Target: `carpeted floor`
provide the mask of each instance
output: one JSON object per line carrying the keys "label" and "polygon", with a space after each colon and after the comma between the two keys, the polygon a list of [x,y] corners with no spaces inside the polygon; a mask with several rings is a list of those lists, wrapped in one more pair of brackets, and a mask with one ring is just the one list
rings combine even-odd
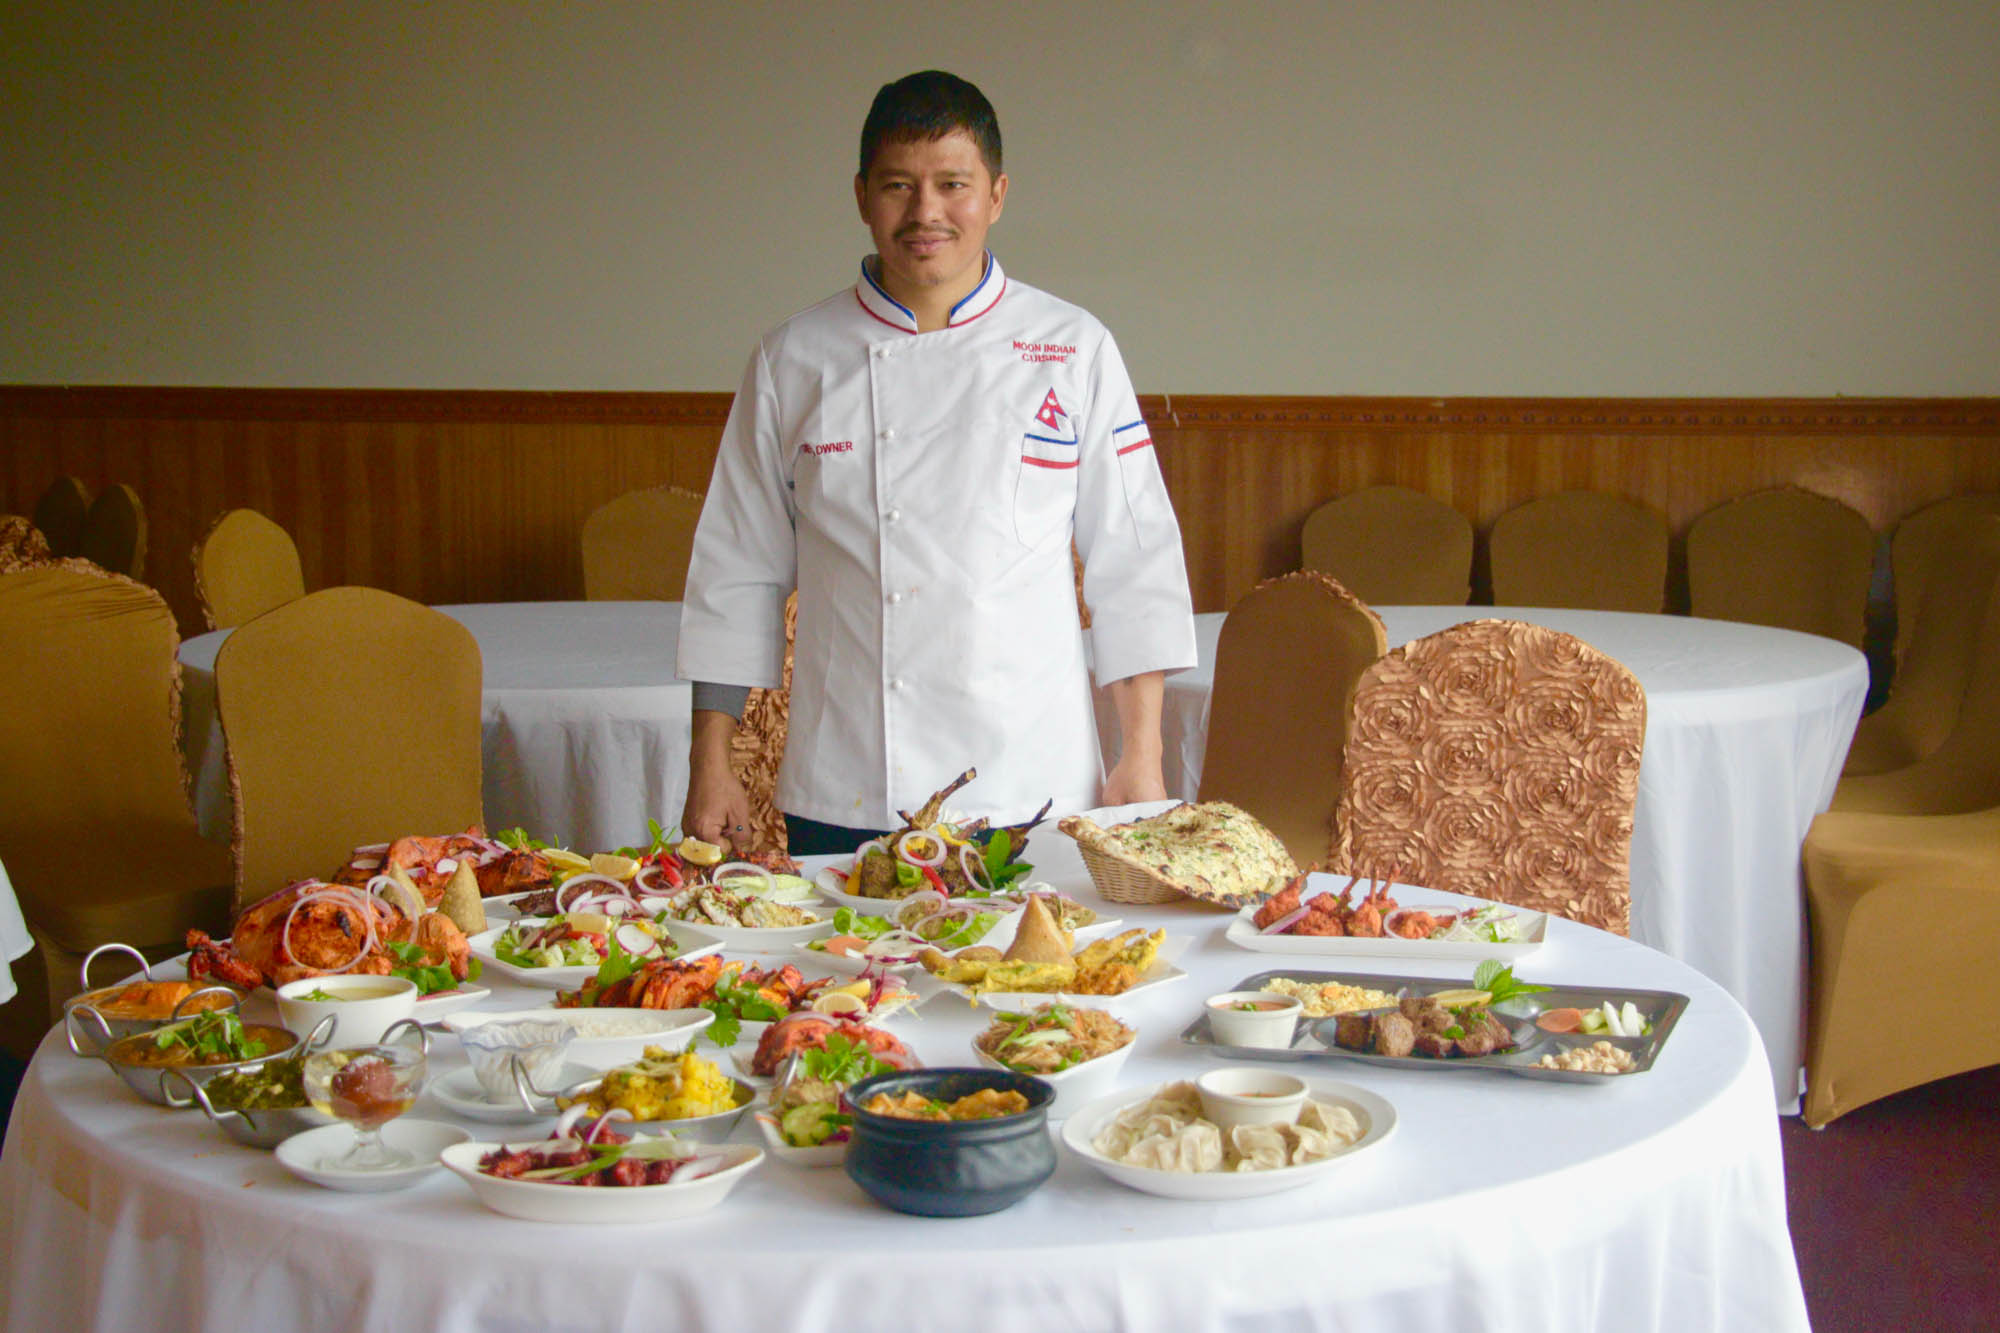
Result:
{"label": "carpeted floor", "polygon": [[[1906,1330],[1928,1333],[1986,1333],[2000,1329],[2000,1273],[1993,1230],[2000,1217],[2000,1066],[1927,1085],[1857,1110],[1816,1133],[1794,1117],[1781,1122],[1791,1229],[1815,1333],[1881,1333]],[[24,1065],[0,1053],[0,1117],[10,1112]]]}

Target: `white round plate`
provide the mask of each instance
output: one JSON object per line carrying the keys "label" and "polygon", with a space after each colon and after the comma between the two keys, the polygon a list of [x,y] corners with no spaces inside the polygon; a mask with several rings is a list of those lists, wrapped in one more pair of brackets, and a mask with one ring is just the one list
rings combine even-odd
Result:
{"label": "white round plate", "polygon": [[[567,1023],[579,1030],[566,1049],[567,1058],[592,1068],[606,1068],[637,1060],[647,1046],[683,1046],[712,1024],[716,1015],[706,1008],[655,1010],[627,1007],[566,1008],[550,1008],[467,1013],[446,1020],[443,1026],[461,1037],[470,1029],[491,1022],[528,1020]],[[595,1020],[613,1019],[633,1027],[634,1031],[617,1035],[593,1037],[582,1035]]]}
{"label": "white round plate", "polygon": [[[494,969],[502,975],[525,984],[550,989],[575,989],[598,974],[598,964],[539,968],[523,967],[499,959],[493,948],[497,935],[508,927],[502,925],[469,937],[468,942],[473,953],[481,959],[484,967]],[[684,949],[673,956],[678,959],[694,958],[717,952],[723,947],[719,944],[702,945],[697,941],[697,947]]]}
{"label": "white round plate", "polygon": [[1072,1152],[1120,1184],[1163,1197],[1208,1201],[1239,1199],[1281,1192],[1315,1183],[1393,1136],[1398,1119],[1392,1104],[1373,1091],[1351,1083],[1308,1076],[1309,1095],[1314,1099],[1348,1107],[1364,1125],[1363,1137],[1344,1153],[1306,1165],[1259,1171],[1174,1172],[1116,1162],[1096,1151],[1090,1143],[1115,1112],[1153,1097],[1158,1085],[1111,1092],[1078,1108],[1064,1121],[1060,1137]]}
{"label": "white round plate", "polygon": [[704,1151],[722,1153],[728,1163],[720,1170],[692,1181],[633,1187],[592,1187],[498,1178],[478,1171],[480,1158],[505,1145],[488,1142],[464,1142],[442,1150],[442,1164],[469,1184],[481,1203],[493,1211],[526,1220],[562,1223],[637,1223],[663,1221],[694,1215],[715,1207],[765,1156],[763,1149],[745,1145],[700,1145]]}
{"label": "white round plate", "polygon": [[785,1143],[776,1119],[766,1111],[758,1111],[755,1118],[769,1153],[779,1159],[799,1167],[832,1167],[844,1164],[848,1146],[848,1141],[811,1147],[799,1147]]}
{"label": "white round plate", "polygon": [[[516,1096],[500,1102],[490,1101],[472,1068],[462,1068],[431,1081],[427,1088],[441,1107],[454,1114],[485,1123],[518,1124],[552,1120],[559,1114],[552,1104],[545,1110],[528,1110]],[[593,1078],[595,1071],[580,1065],[566,1065],[560,1072],[554,1086],[565,1087]]]}
{"label": "white round plate", "polygon": [[816,937],[834,933],[829,914],[820,920],[795,926],[761,928],[723,925],[669,918],[662,923],[679,943],[698,946],[704,941],[714,941],[708,948],[689,947],[680,957],[695,956],[721,948],[754,953],[790,952],[795,945]]}
{"label": "white round plate", "polygon": [[475,1006],[491,996],[490,989],[475,985],[462,985],[453,990],[420,997],[416,1001],[414,1015],[420,1022],[429,1023],[442,1019],[446,1016]]}
{"label": "white round plate", "polygon": [[385,1124],[382,1137],[389,1146],[413,1154],[417,1160],[409,1166],[383,1171],[350,1171],[328,1165],[354,1143],[356,1130],[343,1122],[308,1130],[281,1141],[274,1152],[276,1159],[291,1173],[311,1183],[332,1189],[351,1192],[381,1192],[409,1187],[439,1165],[439,1152],[470,1139],[470,1132],[457,1126],[434,1121],[402,1117]]}

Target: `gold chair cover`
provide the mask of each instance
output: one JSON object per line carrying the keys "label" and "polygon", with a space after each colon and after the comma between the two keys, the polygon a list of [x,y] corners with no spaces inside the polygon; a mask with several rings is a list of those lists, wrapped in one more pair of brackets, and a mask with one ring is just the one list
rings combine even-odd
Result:
{"label": "gold chair cover", "polygon": [[1393,650],[1364,675],[1357,692],[1339,811],[1338,871],[1481,896],[1559,915],[1624,935],[1630,927],[1629,851],[1645,727],[1645,697],[1637,678],[1622,664],[1568,634],[1519,622],[1480,620],[1453,627]]}
{"label": "gold chair cover", "polygon": [[[2000,805],[2000,582],[1988,577],[1989,588],[1976,616],[1977,628],[1952,728],[1935,750],[1910,763],[1884,772],[1844,777],[1836,789],[1831,805],[1832,810],[1912,815],[1963,814]],[[1993,567],[1992,543],[2000,539],[2000,520],[1987,520],[1992,526],[1980,535],[1983,562]]]}
{"label": "gold chair cover", "polygon": [[584,521],[581,542],[586,599],[682,601],[695,531],[703,503],[702,494],[676,487],[660,487],[628,492],[595,509]]}
{"label": "gold chair cover", "polygon": [[91,502],[90,492],[78,478],[65,475],[52,481],[37,502],[33,515],[34,526],[44,534],[52,553],[58,558],[78,557],[82,554],[85,525]]}
{"label": "gold chair cover", "polygon": [[1362,601],[1376,605],[1462,605],[1468,602],[1475,536],[1471,522],[1455,508],[1421,492],[1401,486],[1383,485],[1365,488],[1321,505],[1306,518],[1301,537],[1302,568],[1328,573]]}
{"label": "gold chair cover", "polygon": [[1968,528],[1982,527],[1981,519],[2000,514],[2000,493],[1966,493],[1945,498],[1903,517],[1895,527],[1891,545],[1893,592],[1897,613],[1895,657],[1899,672],[1919,623],[1919,607],[1925,587],[1940,558],[1947,559],[1964,545]]}
{"label": "gold chair cover", "polygon": [[293,540],[283,527],[253,509],[241,508],[227,511],[216,519],[192,553],[197,594],[209,629],[231,628],[305,595],[300,555]]}
{"label": "gold chair cover", "polygon": [[1385,631],[1378,616],[1330,575],[1316,571],[1299,571],[1261,582],[1230,609],[1216,647],[1208,729],[1198,800],[1230,802],[1249,812],[1274,833],[1302,867],[1325,863],[1333,847],[1335,814],[1357,683],[1386,650]]}
{"label": "gold chair cover", "polygon": [[1909,630],[1907,645],[1900,653],[1886,704],[1861,719],[1842,770],[1845,777],[1882,774],[1911,765],[1935,753],[1950,735],[1958,719],[1979,638],[1983,611],[2000,573],[2000,513],[1957,512],[1956,538],[1928,553],[1918,567],[1925,571],[1923,584],[1899,591],[1899,633]]}
{"label": "gold chair cover", "polygon": [[435,836],[481,824],[481,659],[477,642],[462,624],[441,613],[378,589],[336,586],[292,601],[234,629],[217,654],[214,680],[234,805],[235,901],[239,909],[301,877],[331,875],[355,847],[413,834]]}
{"label": "gold chair cover", "polygon": [[147,525],[143,505],[136,491],[124,482],[106,487],[90,504],[82,537],[82,556],[108,571],[143,580],[147,551]]}
{"label": "gold chair cover", "polygon": [[1488,539],[1494,603],[1501,606],[1548,607],[1660,613],[1664,608],[1670,530],[1663,516],[1643,505],[1599,492],[1569,491],[1530,501],[1499,516]]}
{"label": "gold chair cover", "polygon": [[1821,635],[1860,648],[1863,644],[1875,546],[1874,534],[1865,517],[1837,500],[1798,488],[1778,488],[1754,493],[1713,508],[1695,520],[1686,537],[1691,610],[1695,616],[1749,623]]}
{"label": "gold chair cover", "polygon": [[[1803,849],[1811,934],[1811,976],[1804,1117],[1815,1128],[1883,1096],[1943,1077],[2000,1063],[2000,1026],[1985,1019],[2000,1008],[2000,971],[1993,966],[2000,935],[2000,808],[1943,816],[1829,812],[1816,818]],[[1913,1032],[1910,1015],[1963,1015],[1969,1020]]]}
{"label": "gold chair cover", "polygon": [[75,991],[80,956],[102,942],[121,941],[162,956],[178,952],[187,928],[227,929],[230,871],[227,850],[199,836],[189,802],[179,743],[179,674],[175,618],[157,592],[79,559],[69,559],[0,575],[0,699],[0,762],[12,777],[0,806],[0,855],[40,949],[47,982],[46,1002],[53,1007]]}
{"label": "gold chair cover", "polygon": [[0,515],[0,573],[51,563],[55,558],[45,537],[27,517],[15,515]]}

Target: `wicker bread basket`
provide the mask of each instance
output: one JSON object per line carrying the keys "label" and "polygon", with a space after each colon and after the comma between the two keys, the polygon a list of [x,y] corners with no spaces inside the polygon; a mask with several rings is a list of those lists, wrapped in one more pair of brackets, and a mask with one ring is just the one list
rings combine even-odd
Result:
{"label": "wicker bread basket", "polygon": [[1171,902],[1184,897],[1180,890],[1153,873],[1114,858],[1089,845],[1079,842],[1078,849],[1097,891],[1108,901],[1131,905],[1151,905]]}

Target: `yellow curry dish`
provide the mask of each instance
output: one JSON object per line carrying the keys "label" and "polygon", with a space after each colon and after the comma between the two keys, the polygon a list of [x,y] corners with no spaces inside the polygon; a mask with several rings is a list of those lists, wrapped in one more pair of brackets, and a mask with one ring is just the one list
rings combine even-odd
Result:
{"label": "yellow curry dish", "polygon": [[985,1088],[947,1103],[908,1090],[894,1097],[887,1093],[877,1093],[864,1104],[863,1109],[871,1114],[892,1118],[947,1122],[997,1118],[1019,1114],[1030,1109],[1026,1096],[1018,1091]]}

